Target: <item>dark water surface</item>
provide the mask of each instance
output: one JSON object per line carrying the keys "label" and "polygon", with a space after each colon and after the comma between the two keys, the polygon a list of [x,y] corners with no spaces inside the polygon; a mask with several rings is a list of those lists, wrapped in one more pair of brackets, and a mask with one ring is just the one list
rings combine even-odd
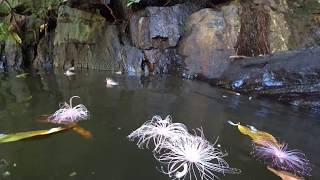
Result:
{"label": "dark water surface", "polygon": [[[57,110],[59,102],[67,101],[72,95],[78,95],[82,99],[74,101],[83,103],[90,111],[91,119],[80,124],[93,133],[93,140],[87,140],[72,131],[55,135],[48,138],[0,144],[0,175],[0,179],[17,180],[148,180],[165,180],[170,178],[157,170],[160,166],[153,156],[150,150],[139,150],[135,143],[127,140],[126,136],[132,131],[156,114],[164,117],[169,114],[173,116],[173,121],[185,123],[189,129],[202,127],[208,140],[214,142],[218,136],[223,149],[229,152],[227,160],[232,167],[240,168],[243,172],[239,175],[218,175],[225,180],[275,180],[280,179],[267,171],[263,163],[253,160],[250,155],[251,145],[249,138],[241,134],[233,127],[228,124],[228,120],[252,125],[259,129],[270,132],[279,139],[288,143],[290,149],[299,149],[304,151],[313,164],[312,177],[307,179],[320,180],[320,117],[317,113],[282,105],[276,102],[254,99],[250,102],[247,96],[236,96],[225,91],[213,88],[204,83],[180,79],[168,76],[146,78],[111,75],[111,77],[121,84],[116,88],[105,88],[104,80],[108,72],[79,72],[75,77],[69,78],[63,76],[61,72],[55,74],[49,73],[29,76],[25,79],[17,79],[14,74],[0,74],[0,132],[7,133],[51,128],[56,126],[37,122],[38,115],[51,113]],[[224,94],[228,98],[222,98]]]}

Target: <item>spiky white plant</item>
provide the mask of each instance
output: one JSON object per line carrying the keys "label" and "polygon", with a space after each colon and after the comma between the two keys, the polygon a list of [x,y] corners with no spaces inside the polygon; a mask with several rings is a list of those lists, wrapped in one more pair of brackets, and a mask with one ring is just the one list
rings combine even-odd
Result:
{"label": "spiky white plant", "polygon": [[261,145],[255,144],[254,146],[254,150],[253,155],[258,159],[262,160],[270,166],[274,168],[282,170],[301,176],[310,175],[311,173],[311,169],[309,161],[305,158],[305,154],[301,152],[298,150],[289,150],[287,149],[287,145],[282,144],[278,144],[268,143],[267,144]]}
{"label": "spiky white plant", "polygon": [[152,119],[146,122],[140,127],[134,131],[129,135],[128,136],[129,140],[134,140],[138,139],[137,145],[140,148],[146,147],[149,148],[150,141],[153,142],[154,147],[154,151],[159,151],[162,144],[171,139],[175,139],[181,136],[185,136],[189,133],[185,125],[181,123],[172,123],[172,121],[171,116],[168,116],[164,119],[157,115],[152,117]]}
{"label": "spiky white plant", "polygon": [[73,107],[72,104],[73,97],[74,98],[81,98],[78,96],[72,96],[69,101],[70,101],[70,104],[69,104],[65,102],[64,103],[60,108],[59,110],[58,110],[53,114],[48,117],[48,119],[50,122],[57,123],[70,123],[77,122],[79,121],[88,119],[89,113],[89,112],[86,107],[82,104],[79,104]]}
{"label": "spiky white plant", "polygon": [[183,178],[189,175],[189,179],[194,179],[209,180],[214,179],[219,177],[213,173],[218,172],[224,174],[230,173],[233,174],[240,173],[240,170],[233,168],[229,167],[228,163],[223,159],[228,154],[223,152],[208,141],[205,138],[202,130],[199,130],[201,136],[194,135],[188,134],[190,135],[181,136],[177,139],[173,141],[167,141],[161,145],[161,149],[165,152],[161,154],[154,154],[155,158],[160,162],[165,164],[165,168],[162,168],[162,172],[170,176],[175,179]]}

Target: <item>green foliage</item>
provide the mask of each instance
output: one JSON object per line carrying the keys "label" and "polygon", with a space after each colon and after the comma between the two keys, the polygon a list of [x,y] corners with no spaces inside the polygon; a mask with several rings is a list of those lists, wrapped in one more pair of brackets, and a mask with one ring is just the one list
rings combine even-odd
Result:
{"label": "green foliage", "polygon": [[[31,16],[29,15],[35,16],[39,19],[46,21],[48,19],[47,16],[49,11],[53,11],[57,10],[60,4],[66,0],[40,0],[42,1],[36,0],[0,0],[0,19],[1,17],[0,26],[0,41],[14,41],[20,44],[23,43],[17,32],[21,32],[20,28],[21,20],[26,16]],[[38,28],[42,25],[40,24],[32,30],[36,32]]]}
{"label": "green foliage", "polygon": [[44,1],[40,1],[42,2],[38,4],[33,7],[32,6],[32,10],[33,14],[37,15],[39,18],[44,19],[46,18],[47,12],[52,10],[56,10],[63,1],[64,3],[64,0],[42,0]]}
{"label": "green foliage", "polygon": [[3,17],[9,15],[10,11],[10,9],[8,5],[3,3],[1,4],[0,5],[0,16]]}
{"label": "green foliage", "polygon": [[14,40],[12,36],[11,35],[9,28],[9,25],[3,22],[0,22],[0,41],[13,40]]}
{"label": "green foliage", "polygon": [[127,5],[128,7],[132,6],[132,5],[140,2],[142,0],[128,0]]}

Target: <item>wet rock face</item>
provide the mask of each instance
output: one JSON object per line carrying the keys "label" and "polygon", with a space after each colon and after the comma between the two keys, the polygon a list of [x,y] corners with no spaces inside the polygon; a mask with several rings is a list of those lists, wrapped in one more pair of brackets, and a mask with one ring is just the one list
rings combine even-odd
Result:
{"label": "wet rock face", "polygon": [[229,56],[234,55],[236,53],[234,49],[240,27],[239,25],[238,6],[234,5],[231,5],[219,11],[215,11],[211,9],[203,9],[191,15],[186,27],[186,36],[183,37],[179,46],[179,53],[182,55],[185,66],[185,70],[184,74],[189,75],[199,75],[208,78],[216,78],[220,76],[228,66],[230,62]]}
{"label": "wet rock face", "polygon": [[235,47],[238,55],[253,56],[257,56],[261,54],[266,54],[270,53],[270,45],[269,40],[270,28],[269,30],[270,24],[270,19],[271,21],[270,14],[261,6],[257,6],[251,3],[247,3],[242,6],[242,12],[240,13],[241,25],[240,31],[237,43]]}
{"label": "wet rock face", "polygon": [[[319,99],[318,95],[320,94],[320,66],[319,61],[320,51],[320,47],[316,47],[307,49],[299,51],[294,51],[286,53],[280,53],[273,55],[242,60],[234,60],[219,79],[211,80],[211,84],[236,91],[248,93],[254,93],[260,96],[272,97],[285,102],[296,105],[304,105],[312,107],[320,103],[315,99]],[[316,98],[305,98],[311,95]]]}
{"label": "wet rock face", "polygon": [[139,73],[141,70],[141,64],[144,57],[142,51],[130,45],[127,40],[125,41],[121,39],[119,27],[115,25],[108,24],[103,17],[97,14],[65,6],[61,6],[59,10],[59,14],[57,22],[57,26],[55,30],[46,34],[40,41],[37,47],[37,56],[33,62],[33,66],[35,69],[48,68],[52,67],[65,69],[71,67],[105,70],[111,70],[116,71],[120,70],[130,73]]}
{"label": "wet rock face", "polygon": [[90,13],[65,6],[61,6],[59,10],[59,14],[57,22],[57,27],[55,30],[54,47],[54,67],[60,67],[67,68],[73,66],[81,68],[102,69],[113,69],[116,65],[112,63],[115,62],[120,50],[120,45],[116,27],[111,26],[107,26],[103,17],[99,16],[100,15]]}
{"label": "wet rock face", "polygon": [[160,74],[165,74],[171,72],[176,72],[180,71],[181,66],[181,57],[177,54],[176,49],[172,48],[168,48],[170,49],[156,49],[146,50],[144,51],[145,57],[145,58],[149,60],[148,62],[150,63],[149,67],[149,71],[154,72]]}
{"label": "wet rock face", "polygon": [[12,41],[5,41],[2,46],[0,55],[1,55],[0,69],[5,70],[19,70],[21,69],[23,65],[22,50],[21,48],[16,42]]}
{"label": "wet rock face", "polygon": [[148,71],[154,73],[168,73],[179,70],[181,63],[181,58],[178,54],[175,48],[184,32],[184,26],[187,19],[191,13],[198,9],[196,6],[188,6],[185,4],[178,4],[178,5],[166,7],[148,7],[141,11],[135,12],[133,16],[130,19],[130,29],[132,41],[134,46],[144,51],[144,60],[148,65]]}
{"label": "wet rock face", "polygon": [[55,33],[51,32],[41,39],[37,46],[37,56],[33,62],[33,68],[38,69],[43,69],[41,68],[48,69],[52,68],[53,64],[54,50],[53,40],[54,38],[54,34]]}
{"label": "wet rock face", "polygon": [[191,11],[184,5],[175,5],[177,6],[165,7],[147,7],[145,10],[135,13],[130,20],[130,28],[132,40],[134,45],[140,49],[163,48],[174,47],[177,45],[178,41],[183,33],[183,26],[185,22]]}

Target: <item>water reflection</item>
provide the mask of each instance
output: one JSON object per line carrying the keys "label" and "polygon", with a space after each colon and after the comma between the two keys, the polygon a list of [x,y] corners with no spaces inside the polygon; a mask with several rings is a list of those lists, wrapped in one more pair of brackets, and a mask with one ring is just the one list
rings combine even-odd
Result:
{"label": "water reflection", "polygon": [[[279,179],[266,170],[263,164],[251,159],[250,155],[251,147],[250,140],[238,132],[227,124],[228,120],[238,121],[255,126],[257,128],[271,133],[281,140],[288,142],[290,149],[296,148],[304,151],[314,165],[313,176],[309,179],[320,179],[320,148],[320,141],[316,139],[320,136],[320,122],[317,118],[319,114],[286,106],[275,102],[254,99],[250,101],[246,96],[237,96],[221,90],[215,89],[204,83],[186,80],[182,80],[168,76],[153,76],[145,77],[114,75],[105,72],[83,71],[70,78],[64,76],[62,72],[46,72],[29,76],[25,79],[17,79],[13,74],[0,74],[0,132],[12,132],[47,128],[52,125],[40,124],[36,120],[39,115],[50,113],[57,109],[59,103],[69,99],[73,95],[81,96],[81,103],[85,104],[91,113],[91,119],[81,125],[92,132],[94,137],[92,141],[87,141],[72,132],[57,135],[47,139],[6,144],[1,145],[0,152],[0,157],[17,164],[16,167],[9,166],[10,178],[15,179],[32,179],[36,180],[51,179],[116,179],[120,180],[131,179],[169,179],[166,175],[161,174],[156,168],[158,164],[153,158],[150,152],[137,149],[134,143],[127,140],[126,136],[144,122],[156,114],[163,116],[171,114],[174,122],[181,122],[192,128],[202,127],[208,139],[213,142],[218,136],[221,147],[230,153],[227,159],[231,166],[241,168],[243,173],[237,176],[230,175],[222,177],[222,179],[243,180],[253,179],[266,180]],[[106,77],[110,77],[121,84],[113,88],[106,88],[104,81]],[[224,99],[223,95],[228,95]]]}

